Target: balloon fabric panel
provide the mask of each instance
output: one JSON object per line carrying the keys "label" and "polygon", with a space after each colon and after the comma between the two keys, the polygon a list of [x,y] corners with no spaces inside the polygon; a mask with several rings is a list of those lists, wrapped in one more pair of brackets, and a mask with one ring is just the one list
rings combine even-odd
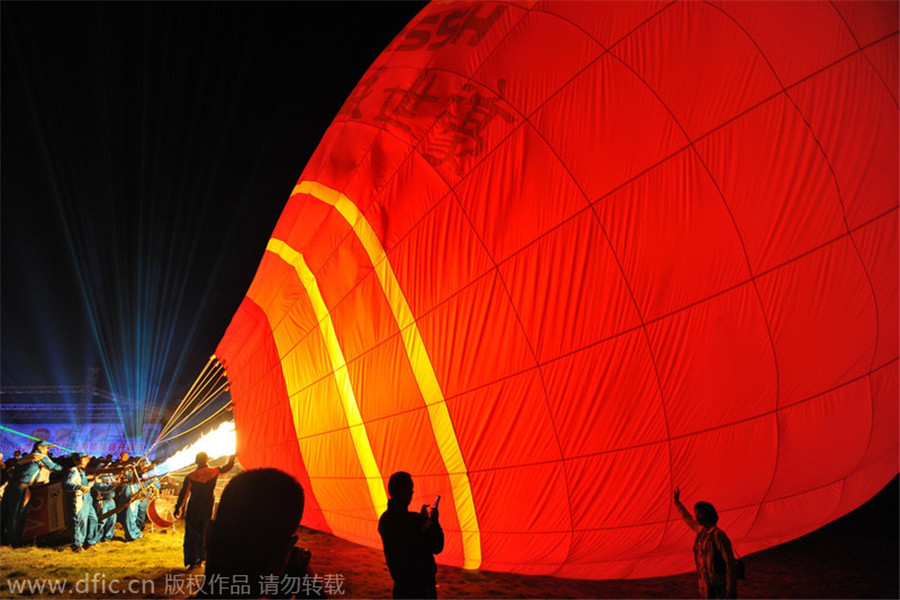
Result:
{"label": "balloon fabric panel", "polygon": [[900,221],[897,216],[897,211],[893,211],[861,228],[854,235],[854,239],[871,280],[878,309],[878,342],[873,366],[877,368],[892,360],[900,327],[900,296],[897,285],[892,285],[892,279],[900,270],[900,254],[892,251],[900,246],[900,236],[898,232]]}
{"label": "balloon fabric panel", "polygon": [[832,4],[846,25],[858,46],[865,47],[877,41],[897,34],[898,13],[900,9],[895,2],[881,2],[877,0],[866,0],[859,2],[852,0],[838,0]]}
{"label": "balloon fabric panel", "polygon": [[864,49],[864,53],[873,66],[876,70],[878,75],[883,81],[889,92],[895,100],[895,105],[900,94],[900,73],[898,73],[898,58],[896,53],[892,52],[892,39],[889,37]]}
{"label": "balloon fabric panel", "polygon": [[[239,402],[234,406],[235,420],[243,425],[236,429],[238,453],[245,468],[276,466],[294,475],[307,491],[311,489],[309,478],[298,446],[294,421],[286,396],[284,380],[277,353],[264,313],[249,298],[245,298],[241,305],[229,330],[239,327],[242,335],[230,337],[231,343],[241,342],[240,346],[229,347],[228,338],[219,345],[219,360],[227,366],[231,360],[241,367],[228,374],[232,397],[253,398],[254,402]],[[303,525],[325,531],[331,531],[315,496],[307,493],[303,518]]]}
{"label": "balloon fabric panel", "polygon": [[[793,109],[786,98],[777,98],[741,116],[701,139],[695,145],[699,157],[708,168],[722,195],[734,220],[749,260],[751,273],[758,274],[779,266],[846,233],[839,196],[825,158],[801,114]],[[813,206],[804,200],[812,195],[821,201]],[[732,151],[736,146],[744,149],[740,154]],[[804,223],[805,227],[797,228],[795,223]]]}

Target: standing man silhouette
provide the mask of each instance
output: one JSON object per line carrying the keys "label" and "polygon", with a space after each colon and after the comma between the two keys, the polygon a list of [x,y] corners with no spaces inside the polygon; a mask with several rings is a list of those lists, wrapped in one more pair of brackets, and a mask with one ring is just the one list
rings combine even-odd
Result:
{"label": "standing man silhouette", "polygon": [[218,476],[232,470],[236,456],[231,456],[229,462],[222,467],[208,467],[208,455],[203,451],[196,455],[196,469],[186,477],[176,503],[174,514],[177,519],[181,516],[183,506],[187,505],[185,510],[184,564],[189,568],[201,565],[206,558],[204,544],[204,530],[212,515],[215,499],[214,493]]}
{"label": "standing man silhouette", "polygon": [[411,474],[401,471],[393,474],[389,479],[388,490],[390,497],[387,510],[380,517],[378,530],[383,542],[385,558],[394,583],[393,598],[407,598],[436,599],[436,563],[433,555],[442,552],[444,544],[444,535],[440,525],[437,502],[429,513],[427,506],[423,506],[421,512],[412,512],[407,509],[413,497],[414,486]]}

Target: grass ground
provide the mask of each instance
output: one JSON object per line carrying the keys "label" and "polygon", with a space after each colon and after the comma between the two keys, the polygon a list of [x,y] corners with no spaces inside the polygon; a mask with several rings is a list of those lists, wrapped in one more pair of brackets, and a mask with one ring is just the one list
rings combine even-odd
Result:
{"label": "grass ground", "polygon": [[[877,498],[859,510],[807,536],[775,548],[744,557],[749,577],[738,586],[741,598],[900,598],[900,530],[898,524],[898,482],[896,478]],[[116,539],[87,552],[73,554],[63,540],[57,547],[0,548],[0,598],[158,598],[181,599],[189,597],[202,570],[188,571],[182,567],[183,531],[148,532],[138,541],[126,543],[117,527]],[[438,565],[438,595],[442,598],[689,598],[698,596],[695,577],[692,573],[644,580],[590,581],[465,570]],[[380,550],[352,544],[328,534],[302,528],[299,545],[311,549],[310,574],[341,579],[342,587],[325,598],[390,598],[391,581]],[[66,581],[65,591],[10,591],[10,581]]]}
{"label": "grass ground", "polygon": [[[187,598],[189,593],[177,593],[175,584],[186,579],[190,573],[182,567],[182,546],[183,536],[181,531],[145,532],[144,537],[133,542],[125,542],[121,528],[118,524],[114,540],[99,544],[90,550],[78,553],[73,553],[63,539],[58,546],[29,546],[14,549],[2,547],[0,559],[0,598],[58,598],[63,597],[76,599],[99,598]],[[65,582],[66,589],[51,591],[50,584],[60,585]],[[43,594],[37,588],[29,589],[29,585],[40,585],[39,581],[44,583]],[[21,583],[25,589],[12,590]]]}

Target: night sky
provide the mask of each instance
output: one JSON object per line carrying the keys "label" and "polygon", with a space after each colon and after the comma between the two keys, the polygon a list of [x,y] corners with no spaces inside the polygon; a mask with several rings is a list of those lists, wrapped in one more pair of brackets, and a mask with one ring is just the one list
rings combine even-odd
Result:
{"label": "night sky", "polygon": [[3,386],[83,384],[88,368],[104,368],[98,386],[125,396],[149,394],[148,402],[165,403],[183,394],[211,356],[251,281],[275,223],[299,175],[334,116],[369,65],[425,3],[421,2],[300,2],[244,3],[220,2],[84,3],[2,2],[2,322],[0,346]]}

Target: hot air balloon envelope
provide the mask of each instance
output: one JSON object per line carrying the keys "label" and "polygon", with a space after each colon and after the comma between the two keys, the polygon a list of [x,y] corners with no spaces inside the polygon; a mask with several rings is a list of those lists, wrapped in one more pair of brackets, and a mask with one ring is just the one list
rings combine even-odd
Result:
{"label": "hot air balloon envelope", "polygon": [[245,467],[276,466],[294,474],[308,492],[303,524],[378,548],[377,519],[387,504],[386,481],[394,471],[409,471],[415,479],[414,509],[442,494],[441,517],[447,541],[438,561],[462,567],[585,578],[650,577],[692,570],[692,534],[672,507],[672,489],[680,487],[687,502],[710,501],[742,555],[796,538],[862,505],[898,473],[898,4],[891,2],[434,2],[423,9],[371,66],[338,113],[290,195],[247,294],[216,352],[231,382],[240,458]]}

